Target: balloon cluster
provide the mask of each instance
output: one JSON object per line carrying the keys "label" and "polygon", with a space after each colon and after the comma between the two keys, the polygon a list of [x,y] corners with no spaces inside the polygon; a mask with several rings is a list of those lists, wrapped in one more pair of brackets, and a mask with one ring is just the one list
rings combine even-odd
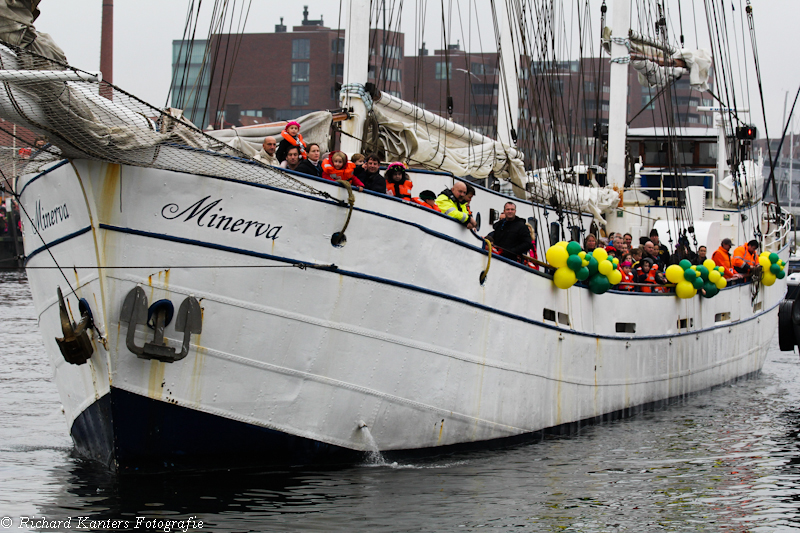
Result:
{"label": "balloon cluster", "polygon": [[583,251],[579,243],[574,241],[568,243],[563,241],[550,247],[546,253],[547,262],[557,269],[554,275],[554,284],[561,289],[567,289],[572,286],[578,281],[587,281],[590,290],[597,295],[605,292],[613,285],[619,284],[622,280],[622,275],[618,268],[619,261],[615,258],[609,258],[608,254],[601,248],[596,249],[592,252]]}
{"label": "balloon cluster", "polygon": [[785,262],[779,259],[778,254],[764,251],[759,255],[759,263],[763,269],[763,274],[762,283],[766,286],[770,286],[774,284],[777,279],[783,279],[786,275],[784,270]]}
{"label": "balloon cluster", "polygon": [[719,290],[727,286],[727,282],[723,275],[724,268],[716,265],[712,259],[706,259],[701,266],[693,265],[685,259],[678,264],[669,266],[665,272],[668,281],[676,284],[675,290],[678,297],[682,299],[693,298],[701,288],[705,292],[701,293],[705,298],[710,298],[718,294]]}

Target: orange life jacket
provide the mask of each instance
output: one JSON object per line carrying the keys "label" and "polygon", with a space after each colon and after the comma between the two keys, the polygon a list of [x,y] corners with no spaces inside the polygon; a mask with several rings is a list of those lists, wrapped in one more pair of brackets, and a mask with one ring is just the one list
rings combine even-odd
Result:
{"label": "orange life jacket", "polygon": [[335,181],[339,180],[352,181],[353,175],[356,165],[352,162],[347,162],[342,169],[336,169],[328,157],[326,157],[322,162],[323,178]]}
{"label": "orange life jacket", "polygon": [[632,272],[627,275],[623,270],[619,269],[622,276],[622,281],[618,287],[618,290],[628,291],[632,291],[635,287],[632,285],[627,285],[623,283],[628,282],[633,282],[634,277]]}
{"label": "orange life jacket", "polygon": [[750,253],[746,244],[738,247],[734,250],[732,261],[732,266],[742,268],[745,264],[753,268],[759,264],[755,255],[755,254]]}
{"label": "orange life jacket", "polygon": [[434,203],[433,207],[420,198],[418,197],[414,197],[410,199],[413,202],[435,211],[440,212],[441,212],[441,209]]}
{"label": "orange life jacket", "polygon": [[306,149],[307,145],[304,141],[302,135],[298,133],[297,138],[292,137],[288,132],[284,131],[280,134],[284,139],[292,145],[298,147],[300,151],[300,155],[303,159],[307,159],[307,153]]}
{"label": "orange life jacket", "polygon": [[717,266],[721,266],[725,269],[724,276],[725,278],[729,278],[733,277],[737,273],[732,269],[731,258],[729,253],[722,245],[712,254],[712,259]]}
{"label": "orange life jacket", "polygon": [[387,190],[386,194],[391,195],[406,200],[411,200],[411,191],[413,184],[411,180],[405,179],[400,182],[395,182],[387,178],[386,183]]}

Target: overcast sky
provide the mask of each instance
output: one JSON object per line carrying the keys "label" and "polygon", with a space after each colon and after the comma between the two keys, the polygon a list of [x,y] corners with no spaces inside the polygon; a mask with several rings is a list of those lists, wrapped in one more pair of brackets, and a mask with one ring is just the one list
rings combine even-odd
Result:
{"label": "overcast sky", "polygon": [[[182,38],[189,0],[115,0],[114,83],[154,105],[164,106],[171,78],[172,41]],[[789,92],[789,108],[800,84],[800,36],[797,28],[800,17],[800,0],[752,0],[764,89],[766,110],[771,136],[777,137],[781,128],[785,94]],[[38,30],[50,33],[62,48],[73,65],[86,70],[99,70],[101,10],[102,0],[43,0],[40,5],[41,15],[35,24]],[[301,24],[303,5],[308,5],[311,19],[323,18],[327,27],[338,27],[339,1],[308,0],[301,2],[278,2],[274,0],[253,0],[246,32],[272,32],[282,16],[288,28]],[[447,0],[446,24],[451,25],[450,42],[457,40],[474,51],[491,49],[494,36],[491,27],[491,13],[488,0]],[[440,3],[429,3],[429,12],[423,14],[413,12],[420,2],[405,2],[412,7],[402,15],[402,29],[405,33],[406,53],[411,56],[422,40],[426,41],[428,49],[441,48],[442,40]],[[688,48],[695,45],[692,19],[705,20],[705,11],[700,12],[703,0],[667,0],[668,7],[673,13],[673,25],[677,19],[675,12],[680,3]],[[763,132],[760,107],[756,92],[755,77],[751,75],[752,120]],[[738,15],[745,0],[725,0],[727,5],[735,5]],[[424,34],[415,29],[417,20],[426,20]],[[592,16],[599,12],[599,2],[592,0]],[[208,16],[200,25],[205,36],[208,30]],[[209,15],[212,2],[207,0],[205,14]],[[698,38],[702,47],[708,40],[701,34]],[[797,118],[795,131],[800,130],[800,118]],[[692,6],[697,6],[698,13],[692,13]],[[800,101],[796,113],[800,117]],[[571,5],[585,3],[579,0]],[[752,58],[749,67],[752,73]],[[391,0],[387,4],[397,4]]]}

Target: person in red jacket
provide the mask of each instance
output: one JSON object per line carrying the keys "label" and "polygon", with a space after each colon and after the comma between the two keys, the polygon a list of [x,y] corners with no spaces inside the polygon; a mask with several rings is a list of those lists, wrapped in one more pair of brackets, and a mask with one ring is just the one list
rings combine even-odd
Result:
{"label": "person in red jacket", "polygon": [[322,177],[334,181],[342,180],[347,181],[358,188],[359,192],[363,191],[364,184],[353,174],[356,166],[355,163],[349,162],[347,157],[342,151],[333,151],[323,160],[322,165],[323,173]]}
{"label": "person in red jacket", "polygon": [[409,201],[411,200],[411,190],[414,184],[408,178],[405,172],[405,165],[400,162],[396,162],[389,165],[385,171],[386,185],[386,194]]}
{"label": "person in red jacket", "polygon": [[426,190],[421,192],[419,197],[414,197],[410,200],[413,202],[441,213],[441,209],[437,205],[435,201],[436,197],[435,193],[429,190]]}

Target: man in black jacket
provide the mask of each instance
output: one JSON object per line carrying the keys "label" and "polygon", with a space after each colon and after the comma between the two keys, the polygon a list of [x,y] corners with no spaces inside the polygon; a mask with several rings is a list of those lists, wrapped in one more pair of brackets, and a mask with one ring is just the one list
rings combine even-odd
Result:
{"label": "man in black jacket", "polygon": [[380,173],[380,159],[378,155],[373,153],[368,155],[363,166],[361,171],[354,173],[365,185],[365,189],[384,194],[386,194],[386,179]]}
{"label": "man in black jacket", "polygon": [[522,255],[527,254],[532,245],[532,240],[530,232],[524,220],[516,216],[516,205],[512,202],[507,202],[504,207],[503,217],[494,224],[493,240],[494,246],[502,250],[502,256],[516,261],[520,261]]}

